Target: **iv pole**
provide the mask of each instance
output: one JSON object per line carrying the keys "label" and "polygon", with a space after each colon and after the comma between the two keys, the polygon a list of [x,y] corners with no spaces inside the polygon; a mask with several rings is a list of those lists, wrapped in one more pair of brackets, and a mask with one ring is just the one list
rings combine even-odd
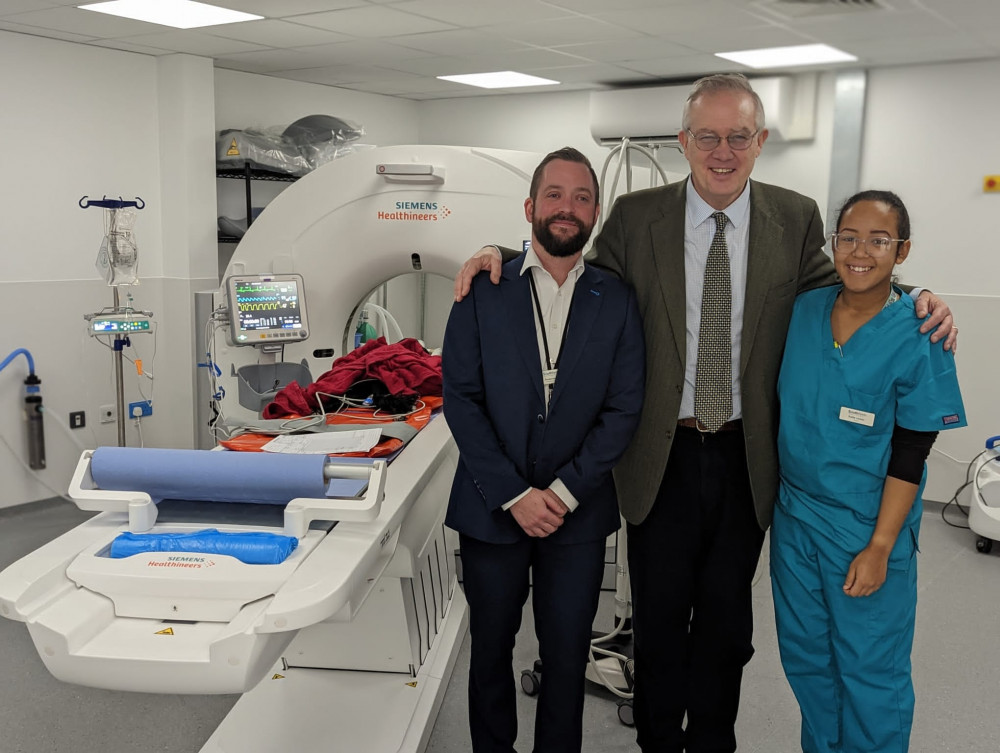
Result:
{"label": "iv pole", "polygon": [[[113,199],[89,200],[85,195],[79,202],[80,208],[99,207],[108,210],[107,224],[109,228],[98,259],[98,265],[107,264],[105,277],[113,292],[113,306],[111,311],[105,310],[96,314],[84,316],[88,321],[103,314],[128,315],[135,311],[131,306],[121,307],[119,286],[123,284],[131,285],[138,284],[136,250],[134,243],[131,239],[131,223],[127,220],[122,223],[124,230],[119,230],[118,215],[119,210],[134,208],[141,211],[146,205],[139,196],[134,200]],[[113,362],[115,375],[117,439],[120,447],[126,446],[125,433],[125,414],[123,368],[123,349],[131,344],[128,335],[116,331],[113,343]],[[118,265],[121,260],[131,267],[131,272],[124,274],[122,280],[116,279],[119,273]],[[153,313],[144,311],[140,312],[148,317]]]}

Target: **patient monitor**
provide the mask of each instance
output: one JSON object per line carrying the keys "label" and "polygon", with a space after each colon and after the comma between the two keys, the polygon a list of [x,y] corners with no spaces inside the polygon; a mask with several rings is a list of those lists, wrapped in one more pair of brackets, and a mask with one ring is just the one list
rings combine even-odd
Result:
{"label": "patient monitor", "polygon": [[[151,455],[126,463],[138,476],[104,485],[90,449],[80,459],[70,494],[81,508],[101,513],[0,572],[0,615],[25,622],[42,660],[55,676],[69,682],[109,689],[175,693],[242,693],[241,698],[202,749],[204,753],[272,753],[277,750],[422,751],[426,746],[467,625],[466,605],[455,573],[456,537],[443,524],[458,453],[443,414],[432,419],[391,462],[346,457],[334,474],[364,485],[363,497],[341,496],[325,486],[291,489],[268,518],[269,505],[233,503],[245,482],[213,473],[214,457],[226,453],[203,449],[201,479],[183,459],[160,474],[162,483],[153,488],[141,469],[158,463]],[[199,317],[210,340],[196,344],[196,363],[212,351],[217,383],[204,376],[195,408],[198,427],[208,424],[207,407],[216,394],[228,419],[256,421],[282,367],[320,375],[353,346],[352,323],[360,303],[388,278],[418,271],[452,278],[478,242],[495,241],[517,249],[531,232],[522,210],[538,155],[460,147],[394,146],[359,152],[326,164],[288,187],[260,215],[237,246],[218,290],[210,292]],[[249,565],[225,555],[171,560],[171,554],[147,553],[112,560],[108,544],[123,531],[184,532],[208,527],[229,531],[275,531],[298,537],[299,545],[282,564]],[[445,316],[452,300],[447,290],[426,303]],[[158,497],[172,494],[174,480],[184,487],[176,504]],[[274,473],[297,473],[283,464]]]}
{"label": "patient monitor", "polygon": [[230,342],[239,346],[254,346],[274,343],[280,345],[292,340],[299,341],[305,340],[309,335],[304,286],[301,274],[258,274],[254,275],[231,275],[225,282],[230,324]]}

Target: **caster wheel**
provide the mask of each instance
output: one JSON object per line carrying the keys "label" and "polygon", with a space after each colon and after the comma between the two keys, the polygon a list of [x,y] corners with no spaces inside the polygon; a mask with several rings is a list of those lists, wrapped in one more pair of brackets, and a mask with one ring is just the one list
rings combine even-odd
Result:
{"label": "caster wheel", "polygon": [[532,670],[523,670],[521,674],[520,681],[522,691],[528,696],[533,696],[537,695],[540,689],[541,678],[539,674]]}
{"label": "caster wheel", "polygon": [[992,549],[993,545],[993,540],[985,537],[979,537],[976,542],[976,549],[980,552],[986,554],[990,553]]}
{"label": "caster wheel", "polygon": [[630,727],[634,727],[634,720],[633,703],[631,699],[619,701],[617,708],[617,712],[619,720],[623,725]]}
{"label": "caster wheel", "polygon": [[634,690],[634,659],[629,659],[625,661],[623,668],[623,673],[627,688],[630,693]]}

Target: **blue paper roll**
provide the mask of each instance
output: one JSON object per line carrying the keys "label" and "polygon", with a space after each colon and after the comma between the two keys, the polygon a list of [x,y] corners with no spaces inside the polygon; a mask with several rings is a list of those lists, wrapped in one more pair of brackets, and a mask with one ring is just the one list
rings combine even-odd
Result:
{"label": "blue paper roll", "polygon": [[247,564],[281,564],[297,546],[298,538],[265,532],[241,532],[225,533],[212,528],[200,531],[188,533],[135,534],[128,532],[122,533],[112,541],[110,552],[111,558],[122,558],[145,552],[182,552],[231,556]]}
{"label": "blue paper roll", "polygon": [[94,451],[91,461],[91,475],[100,489],[120,491],[144,491],[156,500],[171,499],[284,504],[296,497],[325,498],[326,484],[323,471],[326,455],[291,455],[221,451],[114,447],[101,447]]}

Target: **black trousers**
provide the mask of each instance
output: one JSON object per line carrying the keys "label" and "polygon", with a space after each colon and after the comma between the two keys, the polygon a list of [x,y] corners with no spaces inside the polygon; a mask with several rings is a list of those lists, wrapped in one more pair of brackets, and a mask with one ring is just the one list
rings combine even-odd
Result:
{"label": "black trousers", "polygon": [[514,643],[529,590],[529,568],[531,573],[533,614],[543,668],[535,719],[534,750],[540,753],[577,753],[581,750],[585,671],[604,567],[605,540],[567,545],[553,544],[549,538],[531,538],[511,545],[485,543],[461,534],[460,541],[465,595],[469,604],[471,644],[469,687],[469,714],[472,748],[475,753],[511,753],[517,736],[516,690],[512,664]]}
{"label": "black trousers", "polygon": [[752,582],[764,537],[756,520],[748,476],[742,430],[706,435],[694,429],[678,427],[663,481],[650,514],[640,525],[628,525],[628,555],[632,588],[635,661],[634,713],[639,747],[646,753],[732,753],[736,748],[734,728],[738,710],[742,670],[753,654]]}

